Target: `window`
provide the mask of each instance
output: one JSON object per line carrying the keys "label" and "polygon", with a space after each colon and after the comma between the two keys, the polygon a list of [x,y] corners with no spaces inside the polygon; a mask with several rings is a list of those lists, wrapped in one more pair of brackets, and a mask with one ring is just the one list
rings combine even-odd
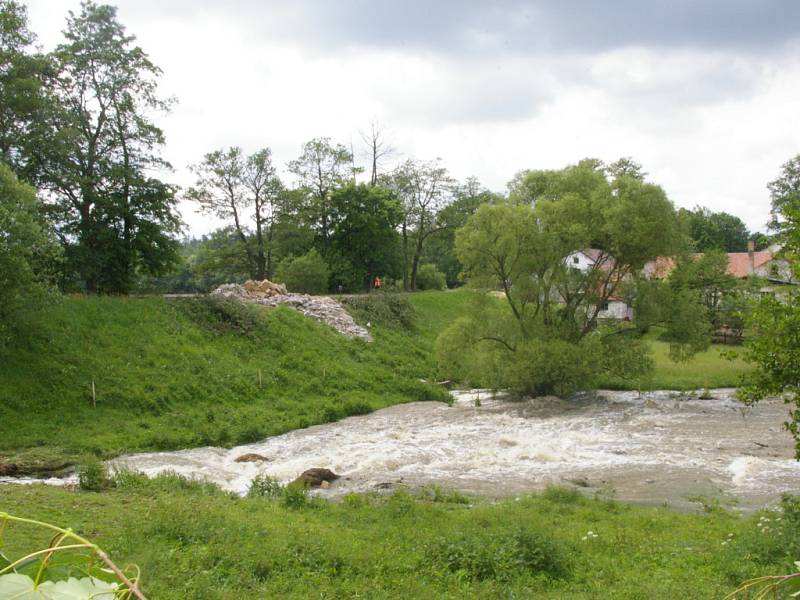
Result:
{"label": "window", "polygon": [[574,258],[573,256],[573,262],[574,264],[578,264],[579,262],[579,257],[575,256]]}
{"label": "window", "polygon": [[609,304],[606,300],[606,302],[603,302],[600,308],[601,308],[601,311],[608,311],[609,309]]}

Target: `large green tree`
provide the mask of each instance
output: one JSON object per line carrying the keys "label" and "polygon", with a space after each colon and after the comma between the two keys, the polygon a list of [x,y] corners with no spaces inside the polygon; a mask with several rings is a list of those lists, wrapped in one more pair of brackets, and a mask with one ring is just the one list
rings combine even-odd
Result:
{"label": "large green tree", "polygon": [[48,72],[49,61],[45,57],[31,51],[36,37],[28,27],[27,10],[23,4],[14,0],[0,0],[0,159],[12,167],[19,174],[31,178],[30,150],[31,132],[43,104],[42,88]]}
{"label": "large green tree", "polygon": [[212,214],[229,222],[239,241],[239,247],[248,265],[251,277],[258,280],[269,279],[274,274],[276,225],[286,208],[287,196],[272,161],[270,148],[264,148],[246,157],[240,147],[230,147],[208,153],[200,163],[191,167],[197,178],[195,185],[186,191],[185,197],[198,204],[202,212]]}
{"label": "large green tree", "polygon": [[418,161],[409,159],[399,166],[388,179],[388,185],[397,192],[403,203],[403,217],[400,227],[403,261],[403,281],[405,290],[416,290],[417,286],[416,280],[426,242],[445,227],[439,220],[440,211],[452,200],[452,192],[456,183],[439,159],[432,161]]}
{"label": "large green tree", "polygon": [[57,222],[59,235],[66,248],[69,264],[89,292],[126,293],[139,273],[159,274],[172,265],[177,255],[177,243],[174,237],[179,228],[174,188],[151,175],[154,171],[169,167],[160,154],[164,141],[163,133],[151,120],[152,114],[168,110],[169,103],[157,95],[157,82],[160,72],[119,22],[114,7],[84,1],[78,13],[70,12],[64,33],[66,40],[52,55],[55,73],[48,86],[49,95],[45,111],[36,129],[32,152],[36,160],[41,183],[46,190],[50,213]]}
{"label": "large green tree", "polygon": [[41,218],[34,189],[28,185],[20,182],[8,166],[0,161],[0,346],[5,345],[14,329],[20,329],[30,315],[41,308],[42,304],[56,297],[54,269],[60,257],[60,249],[53,233]]}
{"label": "large green tree", "polygon": [[[755,403],[769,396],[782,396],[790,406],[789,417],[785,425],[796,441],[796,456],[800,461],[800,294],[794,288],[776,297],[768,296],[761,299],[753,310],[748,322],[751,332],[746,343],[745,359],[753,365],[754,369],[745,375],[738,395],[747,403]],[[785,256],[790,259],[796,276],[800,278],[800,265],[797,261],[800,250],[800,154],[783,165],[779,177],[768,185],[772,202],[772,226],[784,246],[783,251]]]}
{"label": "large green tree", "polygon": [[304,196],[303,211],[305,219],[317,233],[324,254],[328,252],[331,230],[331,194],[337,189],[352,180],[355,174],[352,152],[342,145],[332,143],[329,138],[316,138],[305,143],[300,156],[288,164],[289,170],[297,177],[298,185]]}
{"label": "large green tree", "polygon": [[399,235],[396,229],[404,215],[401,202],[391,189],[380,186],[350,184],[333,192],[331,196],[332,222],[330,249],[335,283],[351,289],[369,290],[371,281],[376,277],[397,273],[399,253]]}
{"label": "large green tree", "polygon": [[719,250],[725,252],[743,252],[747,250],[747,243],[750,238],[750,233],[742,220],[735,216],[724,212],[713,212],[703,207],[697,207],[693,210],[680,209],[679,216],[683,227],[694,243],[697,252],[705,252],[713,250]]}
{"label": "large green tree", "polygon": [[[625,173],[611,179],[598,161],[585,161],[561,171],[529,172],[521,179],[539,187],[529,200],[481,206],[457,234],[456,249],[472,285],[480,289],[500,288],[504,294],[502,306],[481,293],[472,312],[452,325],[441,337],[437,346],[442,367],[460,374],[482,374],[488,383],[529,393],[565,393],[580,386],[590,387],[595,376],[609,371],[621,376],[641,376],[649,366],[648,355],[629,323],[606,325],[600,322],[601,311],[613,298],[620,296],[648,260],[675,252],[680,240],[674,208],[661,188]],[[583,268],[576,268],[571,258],[583,250],[593,259]],[[691,342],[677,337],[676,343]]]}

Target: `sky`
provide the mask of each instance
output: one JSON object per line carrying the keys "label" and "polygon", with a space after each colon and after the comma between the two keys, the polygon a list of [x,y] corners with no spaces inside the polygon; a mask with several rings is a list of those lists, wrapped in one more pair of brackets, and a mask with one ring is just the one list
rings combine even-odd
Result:
{"label": "sky", "polygon": [[[175,168],[166,179],[185,187],[194,181],[188,167],[216,148],[237,145],[249,152],[269,146],[280,169],[300,154],[302,144],[313,137],[327,137],[351,147],[366,166],[366,149],[361,136],[376,121],[395,150],[393,160],[439,158],[458,180],[474,175],[488,188],[501,193],[518,170],[561,168],[588,156],[610,162],[627,155],[643,165],[649,180],[662,186],[678,208],[701,206],[738,215],[753,230],[763,230],[769,214],[767,183],[778,176],[781,165],[800,152],[800,0],[779,0],[443,0],[117,0],[118,18],[163,72],[159,91],[178,100],[169,114],[155,117],[166,134],[165,156]],[[45,51],[60,43],[67,10],[79,10],[78,0],[27,0],[31,25]],[[183,201],[180,208],[191,235],[207,233],[220,224]]]}

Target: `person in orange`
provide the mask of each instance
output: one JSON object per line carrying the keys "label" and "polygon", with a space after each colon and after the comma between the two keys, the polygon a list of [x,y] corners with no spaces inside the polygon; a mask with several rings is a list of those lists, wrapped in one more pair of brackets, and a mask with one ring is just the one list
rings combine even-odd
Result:
{"label": "person in orange", "polygon": [[374,279],[373,284],[373,288],[376,289],[380,289],[382,284],[380,277],[376,276]]}

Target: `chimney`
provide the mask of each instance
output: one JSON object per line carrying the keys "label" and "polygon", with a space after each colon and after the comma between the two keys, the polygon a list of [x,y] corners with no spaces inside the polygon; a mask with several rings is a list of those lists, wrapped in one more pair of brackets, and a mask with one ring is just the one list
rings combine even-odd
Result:
{"label": "chimney", "polygon": [[755,261],[754,256],[755,244],[754,240],[748,240],[747,244],[748,256],[748,263],[749,267],[748,270],[748,274],[751,276],[755,275]]}

